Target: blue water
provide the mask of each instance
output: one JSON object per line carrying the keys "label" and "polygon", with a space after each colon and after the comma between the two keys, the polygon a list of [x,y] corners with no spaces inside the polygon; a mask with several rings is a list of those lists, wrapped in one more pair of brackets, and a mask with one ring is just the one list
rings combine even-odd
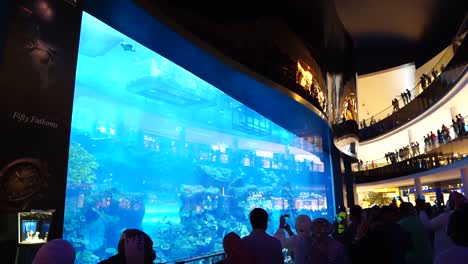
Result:
{"label": "blue water", "polygon": [[151,236],[158,257],[157,263],[196,256],[222,250],[222,237],[233,230],[243,237],[250,232],[248,212],[255,207],[265,208],[270,214],[269,233],[273,233],[278,226],[279,216],[284,213],[290,214],[292,219],[300,213],[309,214],[312,218],[321,217],[331,218],[333,214],[333,197],[331,176],[329,153],[324,152],[322,135],[301,139],[245,106],[194,75],[85,13],[83,19],[74,99],[65,214],[64,237],[73,244],[77,252],[77,263],[95,263],[116,253],[116,248],[120,234],[126,228],[141,228]]}

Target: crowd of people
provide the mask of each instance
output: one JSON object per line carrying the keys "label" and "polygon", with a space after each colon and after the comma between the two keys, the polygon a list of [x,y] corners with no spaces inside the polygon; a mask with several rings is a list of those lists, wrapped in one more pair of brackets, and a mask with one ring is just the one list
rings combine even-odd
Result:
{"label": "crowd of people", "polygon": [[[406,89],[406,91],[402,92],[400,95],[402,100],[405,106],[407,104],[411,101],[412,98],[411,97],[412,95],[410,90]],[[400,109],[399,100],[396,98],[395,97],[392,101],[393,110],[394,112],[399,110]]]}
{"label": "crowd of people", "polygon": [[[418,142],[411,142],[410,144],[398,149],[393,152],[389,152],[385,153],[385,157],[387,165],[392,164],[396,164],[401,161],[409,159],[417,156],[421,154],[420,145]],[[442,144],[445,144],[449,142],[453,139],[450,134],[450,129],[443,124],[440,129],[438,129],[435,134],[431,130],[424,138],[424,151],[427,152],[437,147]],[[457,113],[456,118],[452,119],[452,123],[456,137],[463,136],[467,134],[467,130],[465,128],[465,122],[463,116]],[[373,160],[369,166],[369,162],[366,162],[366,166],[363,166],[362,160],[358,164],[358,170],[366,169],[372,169],[376,167],[376,164]]]}
{"label": "crowd of people", "polygon": [[[424,137],[425,151],[428,151],[439,145],[444,144],[452,140],[450,133],[450,129],[443,124],[440,129],[436,130],[436,134],[431,131]],[[460,114],[456,115],[456,119],[452,119],[452,123],[456,137],[464,136],[466,133],[464,117]]]}
{"label": "crowd of people", "polygon": [[[438,71],[434,68],[429,74],[422,74],[420,77],[420,84],[422,89],[425,90],[430,84],[436,80],[438,75]],[[404,105],[408,104],[412,99],[412,95],[410,90],[406,89],[406,91],[402,92],[400,96]],[[395,97],[392,101],[393,110],[394,112],[399,110],[400,109],[399,100]],[[442,72],[444,69],[444,65],[441,65],[440,71]]]}
{"label": "crowd of people", "polygon": [[[390,205],[380,207],[376,205],[364,210],[358,205],[351,206],[348,218],[345,208],[341,206],[334,225],[324,218],[313,219],[303,214],[296,217],[294,231],[288,223],[288,215],[281,215],[277,231],[273,236],[266,233],[269,222],[269,215],[263,208],[254,208],[249,215],[252,230],[250,234],[242,238],[232,231],[224,236],[223,243],[225,258],[216,264],[281,264],[285,263],[306,264],[340,264],[363,263],[400,264],[427,264],[460,263],[468,258],[468,203],[464,195],[452,191],[445,207],[443,201],[432,207],[422,199],[416,200],[416,205],[404,201],[398,206],[395,198]],[[151,238],[139,229],[127,229],[122,234],[119,241],[117,254],[99,263],[102,264],[152,264],[156,257]],[[42,246],[36,255],[33,264],[50,263],[72,264],[75,259],[75,251],[67,241],[55,239]]]}
{"label": "crowd of people", "polygon": [[[420,78],[420,80],[421,88],[424,90],[433,82],[438,78],[439,73],[435,68],[428,74],[422,74]],[[404,105],[406,105],[413,99],[411,91],[407,88],[406,90],[400,93],[401,101],[402,101]],[[394,98],[392,101],[393,112],[400,110],[400,102],[398,98]],[[369,120],[369,125],[371,126],[375,124],[376,122],[374,118],[374,116],[372,116]],[[364,119],[360,122],[361,128],[363,128],[367,127],[366,119],[365,121]],[[441,73],[444,69],[444,65],[442,64],[440,68]]]}
{"label": "crowd of people", "polygon": [[420,155],[420,151],[419,144],[418,142],[411,142],[410,145],[405,146],[399,149],[394,152],[389,152],[385,154],[385,156],[387,164],[395,164],[403,160]]}
{"label": "crowd of people", "polygon": [[[421,87],[424,91],[433,81],[435,81],[438,75],[438,71],[434,68],[429,74],[422,74],[420,77],[420,81]],[[442,72],[445,68],[446,67],[442,64],[440,68],[440,72]]]}
{"label": "crowd of people", "polygon": [[452,120],[452,124],[456,135],[458,136],[462,136],[466,134],[465,122],[464,117],[460,114],[459,114],[453,119]]}
{"label": "crowd of people", "polygon": [[435,206],[431,206],[422,199],[418,199],[415,206],[408,202],[402,202],[398,208],[396,200],[392,200],[392,204],[381,207],[377,206],[363,210],[360,206],[354,206],[350,208],[350,223],[341,235],[335,232],[335,238],[342,243],[347,249],[352,263],[428,263],[460,263],[468,257],[468,204],[466,198],[458,192],[452,192],[446,206],[442,202]]}

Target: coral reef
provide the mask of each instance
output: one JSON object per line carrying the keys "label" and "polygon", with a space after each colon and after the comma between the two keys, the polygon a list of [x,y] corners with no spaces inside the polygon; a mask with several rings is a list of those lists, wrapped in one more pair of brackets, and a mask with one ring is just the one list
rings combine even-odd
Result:
{"label": "coral reef", "polygon": [[[132,188],[137,194],[128,192],[131,188],[124,186],[116,187],[116,179],[111,182],[97,178],[96,172],[99,167],[94,156],[90,154],[78,143],[73,143],[69,153],[76,164],[70,166],[69,183],[96,185],[93,189],[78,188],[73,192],[67,192],[67,207],[64,228],[64,238],[72,242],[78,253],[77,263],[93,263],[113,255],[122,230],[126,228],[143,228],[153,240],[158,259],[162,263],[222,250],[222,238],[226,233],[235,232],[241,236],[249,235],[248,214],[253,207],[264,207],[273,219],[278,219],[280,213],[289,213],[293,219],[297,214],[297,210],[292,210],[297,192],[286,179],[285,172],[255,167],[243,166],[226,168],[219,164],[208,164],[179,157],[175,160],[173,154],[155,152],[144,154],[148,163],[141,171],[133,167],[128,171],[136,175],[129,177],[136,184],[142,184]],[[281,197],[290,209],[275,210],[272,197]],[[267,232],[274,232],[275,225],[271,225]],[[146,212],[148,217],[143,221]],[[101,167],[100,174],[105,169]]]}
{"label": "coral reef", "polygon": [[87,151],[82,145],[77,142],[73,142],[70,144],[69,155],[68,178],[67,179],[68,184],[68,188],[84,187],[88,186],[94,183],[96,179],[96,171],[99,166],[94,156]]}
{"label": "coral reef", "polygon": [[120,236],[122,230],[126,228],[141,228],[141,224],[145,213],[145,204],[141,194],[124,193],[114,188],[110,188],[96,192],[87,195],[81,208],[70,208],[66,210],[67,214],[64,225],[64,238],[71,242],[75,248],[84,250],[80,256],[80,263],[97,263],[95,262],[90,262],[90,254],[109,257],[111,255],[109,248],[115,247]]}
{"label": "coral reef", "polygon": [[91,252],[87,250],[83,250],[85,251],[78,252],[76,256],[75,263],[76,264],[94,264],[98,262],[99,258]]}

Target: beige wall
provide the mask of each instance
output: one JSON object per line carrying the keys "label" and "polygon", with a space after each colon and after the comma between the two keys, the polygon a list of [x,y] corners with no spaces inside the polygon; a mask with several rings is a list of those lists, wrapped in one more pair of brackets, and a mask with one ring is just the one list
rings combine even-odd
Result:
{"label": "beige wall", "polygon": [[[415,65],[412,63],[403,65],[377,72],[359,76],[357,82],[358,108],[359,120],[367,119],[386,108],[391,106],[391,100],[398,96],[398,99],[401,99],[400,94],[407,89],[412,90],[415,84]],[[391,107],[388,111],[379,116],[375,116],[376,121],[386,116],[393,111]],[[403,105],[400,102],[400,107]]]}
{"label": "beige wall", "polygon": [[[449,46],[443,50],[433,58],[417,69],[416,70],[415,75],[415,79],[416,83],[418,82],[422,74],[430,74],[433,68],[435,67],[438,72],[440,73],[440,67],[443,63],[446,66],[449,62],[453,56],[453,50],[451,45]],[[416,96],[420,91],[421,93],[421,89],[417,89],[417,91]]]}

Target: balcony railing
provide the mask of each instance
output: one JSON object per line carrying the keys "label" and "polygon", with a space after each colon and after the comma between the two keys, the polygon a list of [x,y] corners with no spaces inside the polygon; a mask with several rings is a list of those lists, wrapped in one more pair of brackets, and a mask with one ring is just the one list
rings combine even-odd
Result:
{"label": "balcony railing", "polygon": [[224,256],[224,252],[216,252],[209,254],[200,256],[187,259],[170,262],[162,263],[163,262],[159,262],[157,263],[166,264],[213,264],[219,261],[224,259],[225,255]]}
{"label": "balcony railing", "polygon": [[[436,143],[428,145],[420,145],[417,147],[412,148],[410,145],[409,149],[406,154],[398,152],[389,153],[395,155],[397,161],[401,161],[416,157],[419,155],[429,153],[438,148],[444,144],[450,144],[454,142],[460,138],[459,134],[455,132],[453,125],[448,126],[449,129],[448,134],[446,139],[442,142],[437,141]],[[361,171],[379,168],[393,164],[392,160],[391,155],[384,155],[382,152],[382,157],[377,159],[364,161],[362,165],[356,163],[353,167],[353,171]],[[464,120],[468,120],[468,115],[464,117]],[[401,150],[405,146],[399,146]],[[463,136],[468,137],[468,133]]]}
{"label": "balcony railing", "polygon": [[425,90],[419,95],[398,111],[378,122],[370,126],[360,129],[360,140],[363,141],[368,140],[399,127],[403,125],[417,117],[438,101],[452,89],[467,72],[467,64],[459,65],[449,70],[445,71]]}
{"label": "balcony railing", "polygon": [[455,139],[446,144],[437,145],[426,152],[426,153],[392,164],[367,170],[353,172],[353,175],[357,184],[361,183],[365,183],[378,181],[396,178],[424,171],[445,166],[462,159],[468,159],[468,136],[463,136]]}
{"label": "balcony railing", "polygon": [[[375,114],[371,118],[360,120],[360,140],[363,141],[370,139],[397,128],[418,116],[439,100],[453,88],[460,78],[466,73],[467,67],[467,62],[468,44],[465,40],[467,33],[468,20],[466,16],[459,31],[454,39],[452,47],[447,50],[433,68],[433,72],[426,73],[431,80],[424,89],[420,80],[410,92],[411,97],[406,104],[402,97],[398,99],[398,103],[399,107],[390,106]],[[419,96],[414,97],[415,93]]]}

